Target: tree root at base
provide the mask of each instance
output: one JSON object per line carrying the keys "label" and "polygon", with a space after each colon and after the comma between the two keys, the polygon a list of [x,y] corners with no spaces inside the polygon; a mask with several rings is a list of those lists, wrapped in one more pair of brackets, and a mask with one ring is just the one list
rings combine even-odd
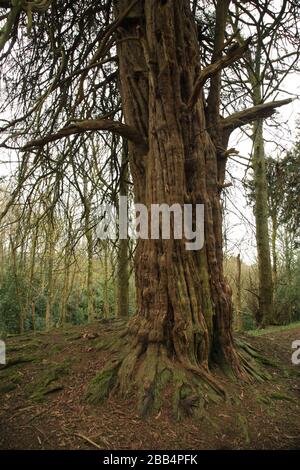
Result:
{"label": "tree root at base", "polygon": [[[147,346],[129,339],[125,335],[121,335],[103,346],[105,350],[109,349],[114,353],[119,351],[115,357],[103,370],[99,372],[89,385],[86,394],[86,400],[90,403],[100,403],[104,401],[113,393],[125,398],[133,396],[137,397],[138,412],[143,418],[152,413],[157,413],[166,406],[172,409],[172,413],[175,419],[191,415],[203,415],[205,409],[209,402],[216,403],[226,398],[225,388],[212,372],[201,366],[195,366],[187,361],[170,358],[165,345],[150,342]],[[222,370],[228,377],[233,378],[234,374],[237,379],[249,382],[270,380],[270,376],[265,369],[265,365],[277,366],[276,364],[263,356],[246,341],[237,338],[235,342],[235,352],[239,361],[239,368],[242,372],[238,377],[235,369],[233,374],[229,364]]]}

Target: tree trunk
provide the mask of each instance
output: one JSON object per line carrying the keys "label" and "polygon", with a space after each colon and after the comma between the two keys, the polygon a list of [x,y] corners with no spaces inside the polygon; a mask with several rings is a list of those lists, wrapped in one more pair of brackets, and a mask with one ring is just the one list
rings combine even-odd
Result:
{"label": "tree trunk", "polygon": [[[118,315],[125,318],[128,317],[129,305],[129,264],[128,241],[127,239],[120,239],[118,249],[118,287],[117,291],[118,299]],[[128,186],[127,182],[128,178],[128,149],[127,142],[123,142],[123,147],[121,167],[120,184],[120,191],[119,189],[120,196],[128,196]]]}
{"label": "tree trunk", "polygon": [[0,283],[2,283],[4,278],[5,266],[5,257],[4,240],[4,236],[0,235]]}
{"label": "tree trunk", "polygon": [[[107,375],[120,393],[125,395],[136,384],[139,391],[139,408],[142,415],[159,406],[160,391],[168,382],[174,385],[174,410],[177,414],[198,406],[205,400],[205,384],[209,383],[215,392],[222,392],[209,367],[214,360],[239,376],[243,375],[243,368],[233,343],[231,291],[225,281],[223,273],[222,234],[222,220],[220,200],[218,158],[216,148],[207,130],[204,99],[202,92],[193,109],[187,107],[200,71],[199,48],[194,20],[190,10],[189,0],[140,2],[136,4],[120,30],[118,48],[121,93],[126,124],[135,127],[148,144],[148,151],[134,143],[129,144],[130,169],[133,178],[135,201],[144,204],[150,212],[151,204],[205,204],[205,245],[201,251],[186,251],[185,240],[138,239],[135,261],[137,300],[137,312],[130,321],[122,350],[125,357],[106,370],[91,387],[88,395],[91,402],[96,393],[107,394]],[[123,11],[130,1],[118,1],[119,8]]]}
{"label": "tree trunk", "polygon": [[84,182],[84,206],[85,212],[84,216],[85,224],[85,233],[87,244],[87,260],[88,264],[87,269],[87,311],[88,321],[91,322],[95,319],[94,302],[94,262],[93,257],[94,253],[93,242],[93,234],[91,226],[91,194],[89,194],[87,177],[85,174],[83,184]]}
{"label": "tree trunk", "polygon": [[277,238],[278,225],[277,216],[276,212],[273,210],[271,214],[272,226],[272,272],[273,284],[273,288],[276,289],[277,281],[277,250],[276,246]]}
{"label": "tree trunk", "polygon": [[38,236],[38,226],[37,226],[34,231],[33,236],[31,242],[30,265],[29,274],[29,286],[27,302],[26,309],[29,308],[31,309],[31,316],[32,326],[33,332],[35,329],[35,312],[34,289],[34,278],[35,274],[36,256]]}
{"label": "tree trunk", "polygon": [[26,311],[24,307],[24,301],[20,287],[20,280],[19,275],[20,267],[17,261],[17,245],[10,234],[10,244],[12,261],[12,265],[14,277],[16,294],[16,298],[19,308],[19,333],[22,334],[24,333],[25,329]]}
{"label": "tree trunk", "polygon": [[62,293],[60,301],[59,314],[59,325],[65,325],[67,318],[67,305],[70,294],[70,260],[71,262],[70,246],[71,240],[69,239],[65,248],[64,259],[63,280],[63,284]]}
{"label": "tree trunk", "polygon": [[108,250],[107,241],[104,241],[103,246],[103,260],[104,270],[103,277],[104,275],[103,284],[103,315],[105,319],[108,319],[110,315],[109,301],[108,292]]}
{"label": "tree trunk", "polygon": [[54,229],[51,220],[48,227],[48,231],[49,230],[46,243],[47,247],[46,256],[47,281],[46,296],[46,304],[45,323],[45,327],[48,331],[53,325],[53,314],[52,310],[54,298],[54,289],[53,268],[54,262],[55,242],[55,238]]}
{"label": "tree trunk", "polygon": [[241,297],[241,260],[240,253],[237,257],[237,265],[236,286],[236,327],[237,331],[241,331],[242,329],[242,318]]}
{"label": "tree trunk", "polygon": [[274,323],[273,294],[272,272],[269,240],[268,217],[268,198],[266,170],[263,134],[263,120],[258,120],[253,127],[253,142],[254,144],[252,162],[254,174],[255,202],[256,237],[258,260],[259,286],[259,304],[261,323],[267,325]]}

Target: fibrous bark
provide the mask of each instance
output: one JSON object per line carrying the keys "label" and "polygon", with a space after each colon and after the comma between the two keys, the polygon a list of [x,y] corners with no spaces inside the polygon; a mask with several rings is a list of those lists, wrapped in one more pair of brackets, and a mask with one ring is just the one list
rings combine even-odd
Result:
{"label": "fibrous bark", "polygon": [[[138,392],[141,414],[158,407],[159,396],[167,383],[173,385],[174,409],[187,411],[205,401],[209,390],[212,394],[223,393],[212,372],[212,365],[216,363],[237,376],[248,378],[249,373],[258,377],[255,367],[245,356],[246,350],[240,355],[235,348],[232,335],[232,312],[231,293],[223,274],[221,192],[224,185],[226,163],[228,156],[226,149],[231,130],[261,117],[272,114],[277,104],[254,108],[224,119],[220,115],[221,68],[232,63],[242,55],[240,48],[230,57],[224,57],[224,37],[229,1],[218,0],[216,8],[216,29],[212,66],[203,71],[200,62],[199,46],[194,18],[191,13],[189,0],[135,0],[119,0],[114,2],[117,20],[111,26],[117,40],[120,91],[125,124],[107,119],[91,119],[73,123],[53,134],[28,143],[25,149],[43,145],[71,135],[93,130],[109,130],[129,140],[129,159],[134,188],[135,201],[145,205],[149,211],[152,204],[193,204],[203,204],[205,208],[205,244],[201,251],[187,251],[184,239],[138,240],[135,261],[135,269],[137,296],[137,312],[127,325],[126,334],[120,335],[113,346],[118,352],[118,357],[103,370],[92,383],[88,393],[90,401],[106,398],[111,389],[124,394],[134,390]],[[210,84],[208,98],[205,103],[203,85],[209,78]],[[77,96],[82,98],[83,85]]]}
{"label": "fibrous bark", "polygon": [[[122,347],[124,357],[108,367],[91,386],[88,395],[90,399],[105,397],[111,386],[123,394],[138,386],[140,410],[142,414],[157,406],[157,395],[167,382],[174,385],[174,399],[178,410],[196,407],[205,398],[205,387],[209,386],[214,392],[221,392],[221,388],[210,371],[211,364],[216,361],[238,376],[247,376],[234,346],[231,328],[232,314],[231,292],[223,276],[222,227],[219,181],[223,176],[218,160],[220,156],[216,148],[219,126],[213,135],[208,134],[204,100],[202,91],[192,109],[188,106],[200,73],[199,50],[195,26],[188,0],[139,2],[119,33],[118,50],[121,94],[126,125],[137,129],[143,141],[149,142],[145,153],[132,140],[129,145],[130,166],[134,184],[135,200],[150,209],[151,204],[205,204],[205,245],[201,251],[186,251],[185,240],[138,240],[135,262],[137,297],[137,312],[129,323]],[[118,2],[118,8],[126,8],[128,1]]]}

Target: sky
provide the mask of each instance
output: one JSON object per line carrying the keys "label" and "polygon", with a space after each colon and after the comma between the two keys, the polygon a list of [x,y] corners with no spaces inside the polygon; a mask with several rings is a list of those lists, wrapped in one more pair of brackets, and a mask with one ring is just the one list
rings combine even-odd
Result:
{"label": "sky", "polygon": [[[227,253],[235,256],[240,253],[243,261],[249,264],[255,263],[256,257],[255,228],[255,223],[253,211],[248,202],[241,181],[245,175],[245,167],[234,162],[229,162],[229,171],[236,179],[233,187],[228,190],[229,197],[232,202],[227,201],[227,207],[230,211],[225,221],[225,226],[228,232]],[[291,103],[278,109],[278,119],[286,124],[280,129],[275,130],[268,127],[268,121],[265,122],[264,129],[264,135],[267,141],[265,143],[265,155],[274,157],[282,155],[293,146],[296,136],[296,123],[300,116],[300,100],[296,98],[300,95],[300,78],[298,74],[292,73],[286,79],[284,83],[283,89],[294,95],[296,99]],[[239,131],[235,131],[231,137],[228,148],[235,147],[243,157],[249,158],[252,150],[252,141]],[[291,97],[281,92],[277,99],[281,99]],[[239,161],[245,164],[247,160],[241,159]],[[275,143],[267,142],[273,140]]]}

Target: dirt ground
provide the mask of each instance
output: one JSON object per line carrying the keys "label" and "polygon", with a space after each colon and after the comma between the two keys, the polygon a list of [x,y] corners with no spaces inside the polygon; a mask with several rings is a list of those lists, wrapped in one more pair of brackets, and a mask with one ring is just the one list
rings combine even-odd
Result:
{"label": "dirt ground", "polygon": [[283,331],[277,330],[258,336],[242,335],[253,347],[272,360],[273,365],[266,366],[271,380],[251,384],[227,382],[228,397],[226,401],[210,405],[201,419],[191,418],[176,421],[169,410],[143,420],[136,415],[135,404],[133,400],[121,401],[111,397],[104,405],[88,405],[84,398],[87,385],[108,360],[110,353],[102,348],[102,340],[112,334],[114,326],[109,323],[98,323],[88,327],[70,327],[63,330],[54,330],[47,334],[39,333],[9,338],[7,342],[8,367],[0,368],[0,449],[7,449],[127,449],[200,449],[300,449],[300,367],[291,364],[292,341],[300,339],[300,327]]}

